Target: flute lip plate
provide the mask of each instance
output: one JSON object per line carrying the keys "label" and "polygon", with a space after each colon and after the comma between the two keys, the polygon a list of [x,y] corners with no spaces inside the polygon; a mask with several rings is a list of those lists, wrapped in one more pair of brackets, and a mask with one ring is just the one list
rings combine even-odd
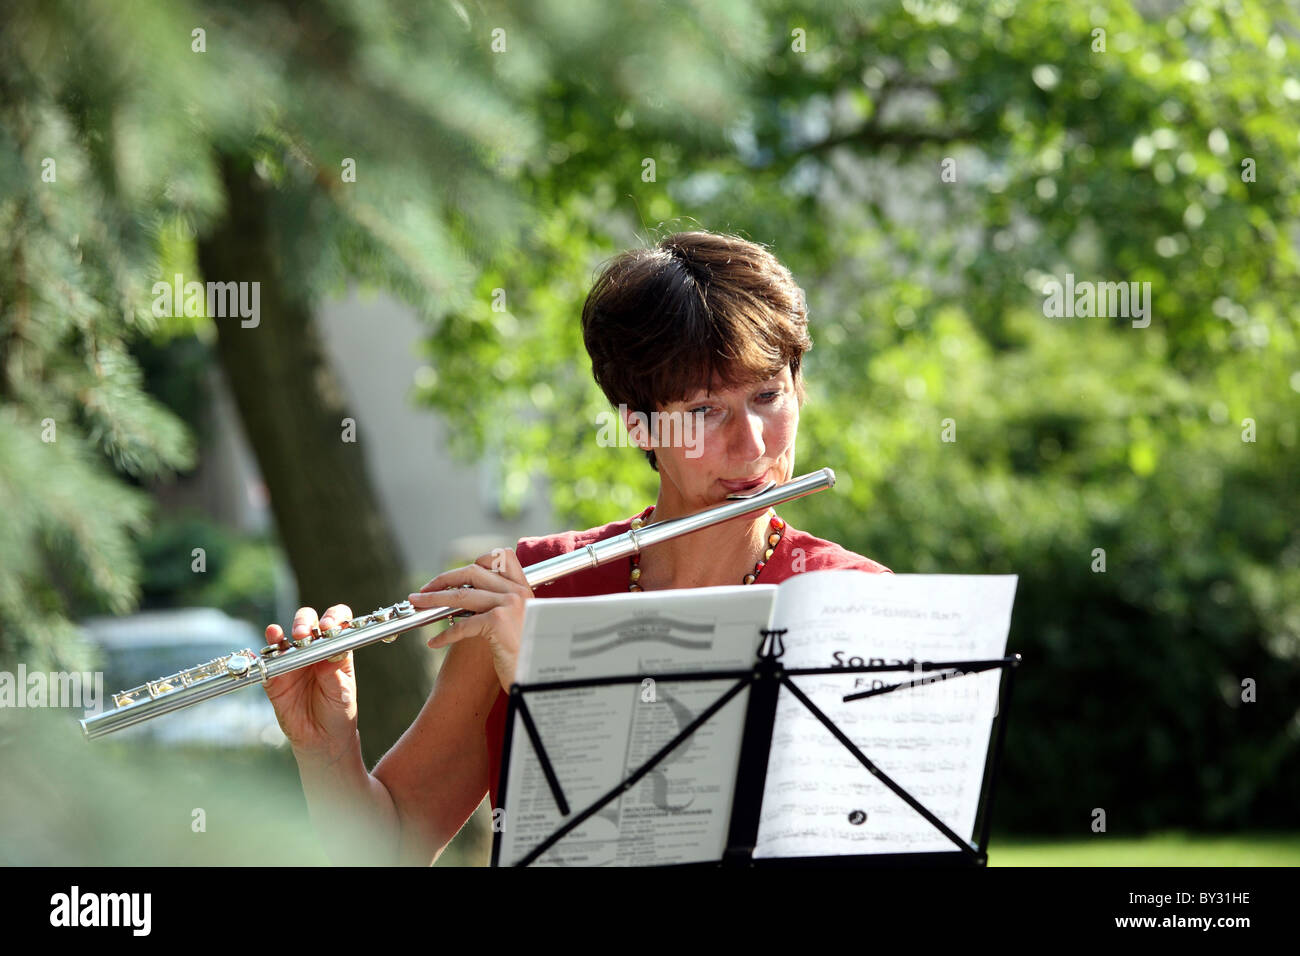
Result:
{"label": "flute lip plate", "polygon": [[777,483],[773,480],[762,486],[757,488],[750,492],[741,493],[737,491],[726,496],[726,500],[744,500],[765,493],[775,487]]}

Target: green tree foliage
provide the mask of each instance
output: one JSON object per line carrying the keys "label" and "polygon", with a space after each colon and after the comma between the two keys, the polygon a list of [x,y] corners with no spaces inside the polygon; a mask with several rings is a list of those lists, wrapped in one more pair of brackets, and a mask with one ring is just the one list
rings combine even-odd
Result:
{"label": "green tree foliage", "polygon": [[[676,228],[728,229],[771,244],[807,289],[815,341],[800,446],[803,463],[838,469],[837,492],[799,504],[800,524],[903,571],[1016,572],[1022,577],[1011,645],[1027,657],[1017,690],[999,818],[1020,828],[1072,830],[1102,805],[1116,828],[1279,822],[1300,796],[1294,753],[1300,648],[1300,549],[1294,517],[1297,380],[1297,14],[1283,1],[1194,2],[1169,8],[1107,0],[1080,5],[1015,2],[604,4],[589,2],[121,5],[23,0],[6,6],[0,45],[0,594],[4,649],[38,665],[76,666],[68,615],[90,606],[129,609],[139,586],[134,534],[147,522],[145,499],[130,484],[189,466],[186,431],[141,390],[131,340],[205,328],[205,316],[156,319],[149,308],[152,282],[194,269],[196,240],[235,216],[223,176],[252,168],[273,229],[269,246],[286,301],[313,302],[350,278],[396,291],[430,322],[423,398],[455,421],[455,449],[469,456],[490,448],[505,464],[505,499],[520,502],[541,474],[567,524],[589,526],[644,507],[656,481],[639,453],[596,445],[602,398],[591,382],[577,324],[578,306],[602,258]],[[1045,283],[1069,274],[1088,281],[1151,282],[1151,323],[1044,315]],[[1257,702],[1240,700],[1246,678],[1258,682]]]}
{"label": "green tree foliage", "polygon": [[[446,321],[429,344],[440,376],[425,396],[458,423],[461,448],[504,447],[510,464],[507,487],[521,498],[540,467],[562,514],[579,527],[602,523],[652,501],[655,477],[637,452],[596,446],[596,416],[606,409],[582,354],[577,309],[602,258],[696,224],[770,243],[807,289],[814,341],[799,450],[808,468],[831,464],[842,478],[836,492],[800,503],[801,524],[903,571],[1020,574],[1012,647],[1027,658],[1017,688],[999,821],[1022,829],[1068,830],[1086,826],[1092,807],[1109,807],[1113,828],[1285,822],[1300,793],[1294,755],[1300,730],[1300,548],[1295,509],[1300,367],[1296,305],[1300,167],[1297,15],[1286,3],[1193,3],[1146,15],[1128,4],[918,3],[764,5],[742,29],[763,38],[764,58],[729,74],[741,88],[726,123],[706,130],[665,120],[657,84],[630,98],[563,74],[536,105],[552,146],[520,171],[540,216],[524,247],[504,249],[480,280],[476,306]],[[1046,282],[1078,280],[1151,283],[1151,325],[1139,329],[1127,318],[1049,318],[1044,310]],[[1242,702],[1242,680],[1257,681],[1258,700]],[[493,290],[504,289],[508,313],[493,312]],[[645,158],[656,160],[656,181],[642,178]]]}
{"label": "green tree foliage", "polygon": [[[468,10],[459,3],[179,3],[138,8],[113,3],[18,0],[0,14],[0,221],[4,226],[0,319],[4,377],[0,381],[0,500],[7,517],[0,546],[1,651],[34,666],[84,666],[69,619],[92,610],[129,611],[139,595],[138,537],[147,523],[147,500],[129,485],[189,467],[193,444],[181,423],[143,391],[131,347],[143,337],[195,332],[217,348],[271,493],[278,527],[308,604],[342,600],[369,607],[405,587],[391,535],[360,473],[358,445],[337,443],[339,393],[311,323],[311,306],[349,280],[385,287],[409,301],[431,323],[468,303],[479,261],[517,240],[531,214],[512,169],[547,151],[533,106],[555,75],[583,62],[599,87],[642,86],[653,61],[674,56],[709,64],[711,30],[735,14],[724,11],[688,28],[652,10],[605,18],[600,5],[555,5],[539,11],[563,41],[551,46],[491,8]],[[361,660],[366,746],[376,758],[406,725],[423,694],[420,648],[406,645]],[[154,315],[153,285],[180,273],[183,281],[261,279],[268,322],[261,335],[229,336],[231,318]],[[676,71],[674,100],[707,127],[725,111],[728,63]],[[615,56],[615,38],[636,35],[646,61]],[[352,522],[347,536],[330,529],[341,513]],[[36,430],[47,418],[55,425],[56,444]],[[690,92],[694,77],[707,82],[708,96]],[[759,48],[740,30],[736,50]]]}
{"label": "green tree foliage", "polygon": [[139,370],[128,349],[130,337],[156,329],[148,299],[155,249],[149,226],[160,212],[155,196],[164,186],[146,173],[131,183],[112,174],[111,144],[99,114],[108,79],[78,74],[57,51],[57,33],[30,22],[28,30],[4,28],[0,42],[0,332],[0,617],[0,653],[36,668],[83,669],[89,661],[68,618],[95,608],[123,614],[135,605],[139,564],[131,534],[144,529],[149,508],[146,495],[123,480],[162,477],[191,464],[193,451],[183,424],[142,390]]}
{"label": "green tree foliage", "polygon": [[[313,301],[349,276],[394,289],[431,317],[463,298],[470,269],[465,249],[488,247],[522,215],[484,157],[507,146],[529,147],[533,120],[515,105],[516,89],[535,82],[531,73],[493,77],[488,54],[467,41],[469,24],[451,6],[346,4],[322,10],[285,5],[170,4],[137,9],[118,4],[28,1],[6,5],[0,25],[0,507],[0,651],[35,668],[85,666],[69,619],[91,611],[129,612],[138,600],[140,567],[135,539],[148,525],[148,499],[132,484],[169,475],[193,463],[193,443],[182,423],[142,390],[132,343],[194,331],[213,339],[205,315],[154,316],[152,285],[177,273],[199,280],[194,241],[229,211],[217,157],[234,153],[256,166],[273,206],[279,264],[294,299]],[[356,182],[343,181],[344,161],[355,163]]]}

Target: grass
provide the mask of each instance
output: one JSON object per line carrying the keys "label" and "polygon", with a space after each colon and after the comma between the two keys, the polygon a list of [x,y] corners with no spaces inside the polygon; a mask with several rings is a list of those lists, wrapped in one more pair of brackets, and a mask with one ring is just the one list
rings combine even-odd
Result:
{"label": "grass", "polygon": [[989,865],[1028,867],[1115,867],[1172,866],[1185,867],[1208,866],[1238,867],[1269,866],[1300,866],[1300,832],[1269,833],[1206,834],[1171,831],[1138,837],[1098,834],[1084,840],[1056,840],[992,836],[989,845]]}
{"label": "grass", "polygon": [[[230,749],[170,748],[111,738],[86,743],[74,718],[64,711],[11,711],[0,715],[0,866],[135,866],[139,865],[202,866],[326,865],[328,858],[310,822],[295,762],[287,747]],[[481,818],[476,826],[466,826],[439,861],[440,865],[474,864],[487,858],[488,826]]]}
{"label": "grass", "polygon": [[[286,749],[186,750],[133,745],[112,737],[92,744],[83,741],[73,717],[54,711],[11,711],[0,715],[0,865],[182,865],[323,865],[328,860],[310,824],[294,759]],[[1086,839],[1061,840],[993,835],[989,865],[1034,867],[1145,866],[1300,866],[1300,832],[1203,834],[1174,831],[1143,836],[1095,834]],[[491,834],[486,807],[480,807],[474,823],[462,830],[438,865],[483,865],[487,860]]]}

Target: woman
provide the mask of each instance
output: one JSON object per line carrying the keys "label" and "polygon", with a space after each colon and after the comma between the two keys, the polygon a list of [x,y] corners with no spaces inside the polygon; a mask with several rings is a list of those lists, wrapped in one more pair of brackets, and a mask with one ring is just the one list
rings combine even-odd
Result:
{"label": "woman", "polygon": [[[567,576],[532,593],[522,567],[648,523],[667,520],[718,505],[731,493],[793,478],[799,410],[805,395],[799,367],[810,345],[804,296],[788,271],[766,249],[733,236],[691,231],[667,237],[652,249],[627,251],[605,268],[585,302],[581,321],[594,376],[661,478],[657,501],[638,515],[587,531],[520,540],[516,549],[482,555],[475,564],[440,574],[409,599],[416,607],[451,606],[474,612],[429,641],[429,647],[450,647],[428,700],[414,723],[369,774],[361,758],[352,656],[292,672],[265,685],[282,727],[294,749],[314,823],[336,862],[429,863],[439,855],[488,792],[495,806],[507,693],[512,682],[527,599],[780,581],[799,571],[832,568],[885,572],[883,565],[795,529],[773,513],[743,517],[658,544],[639,557]],[[670,434],[638,427],[638,412],[683,425]],[[318,622],[314,609],[302,607],[295,616],[291,634],[302,637]],[[351,618],[349,607],[336,604],[318,621],[324,629]],[[281,641],[281,628],[268,626],[267,642]]]}

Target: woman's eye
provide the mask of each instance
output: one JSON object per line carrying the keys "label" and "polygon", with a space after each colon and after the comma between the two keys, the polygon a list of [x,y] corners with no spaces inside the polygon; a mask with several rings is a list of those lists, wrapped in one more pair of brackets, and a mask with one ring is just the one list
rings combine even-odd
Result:
{"label": "woman's eye", "polygon": [[689,414],[693,415],[702,413],[706,414],[711,408],[711,406],[700,406],[690,410]]}
{"label": "woman's eye", "polygon": [[771,391],[762,393],[759,397],[766,403],[772,403],[781,395],[780,391]]}

